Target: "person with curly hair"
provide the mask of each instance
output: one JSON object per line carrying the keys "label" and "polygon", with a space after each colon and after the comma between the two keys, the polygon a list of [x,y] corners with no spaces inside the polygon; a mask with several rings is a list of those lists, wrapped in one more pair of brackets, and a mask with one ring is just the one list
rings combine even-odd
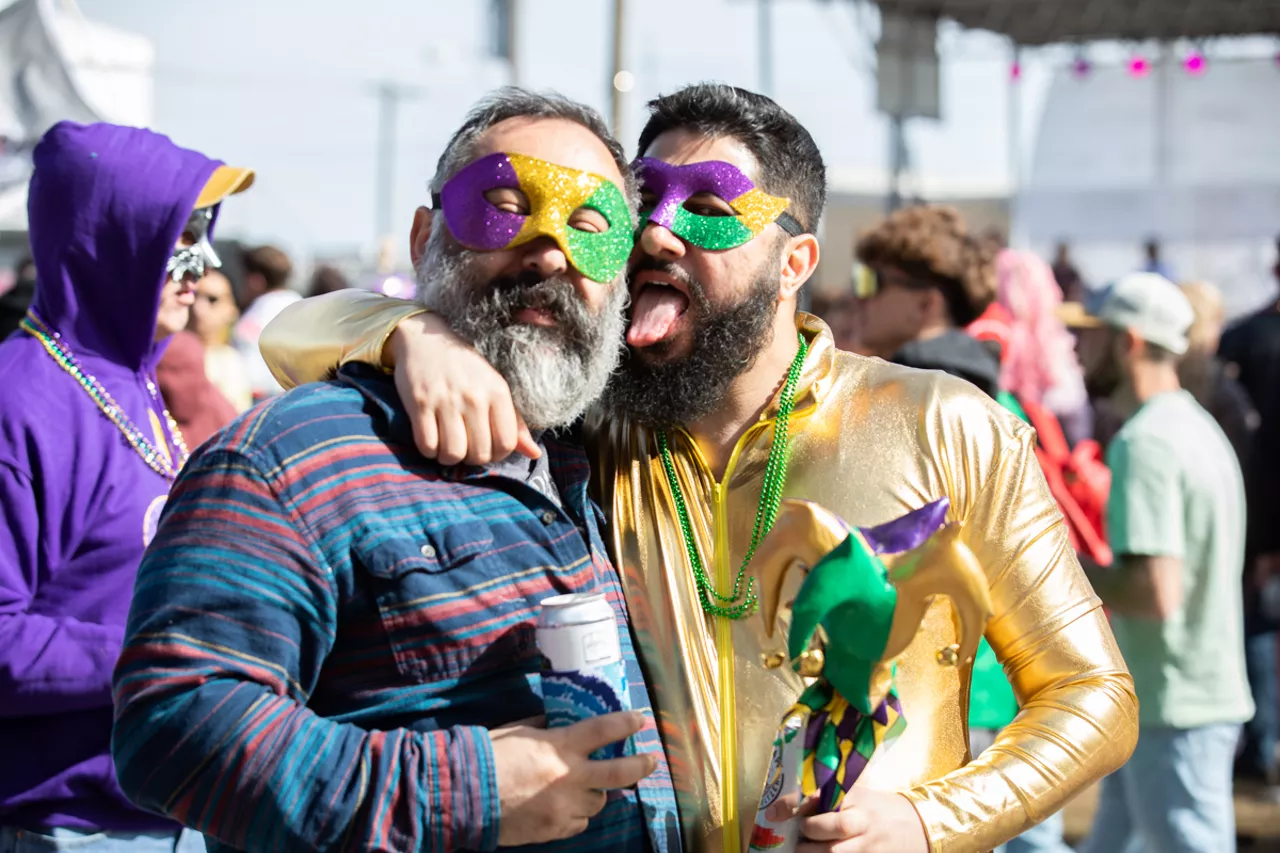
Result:
{"label": "person with curly hair", "polygon": [[858,335],[860,350],[909,367],[941,370],[971,382],[994,399],[999,392],[1000,364],[990,351],[963,330],[982,315],[997,296],[993,245],[970,233],[958,211],[946,206],[924,205],[899,210],[861,237],[855,248],[854,288],[859,300]]}

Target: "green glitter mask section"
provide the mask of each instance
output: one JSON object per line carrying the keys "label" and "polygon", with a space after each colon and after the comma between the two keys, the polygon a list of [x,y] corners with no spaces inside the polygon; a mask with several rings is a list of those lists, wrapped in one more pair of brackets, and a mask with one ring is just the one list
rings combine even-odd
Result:
{"label": "green glitter mask section", "polygon": [[[738,216],[707,216],[693,213],[682,207],[675,213],[672,223],[671,232],[692,245],[705,249],[715,251],[732,249],[750,242],[756,235],[742,223]],[[649,219],[648,212],[642,215],[641,228],[647,226]]]}
{"label": "green glitter mask section", "polygon": [[573,265],[586,277],[599,283],[610,283],[621,274],[634,247],[635,233],[629,226],[631,218],[624,196],[617,186],[605,180],[596,191],[584,201],[582,206],[598,211],[611,226],[605,232],[589,232],[570,227],[566,229],[567,247]]}

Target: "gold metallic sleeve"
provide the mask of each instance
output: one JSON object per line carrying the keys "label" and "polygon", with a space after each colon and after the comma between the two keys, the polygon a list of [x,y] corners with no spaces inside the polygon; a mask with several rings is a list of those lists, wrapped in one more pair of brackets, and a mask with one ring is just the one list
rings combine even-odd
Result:
{"label": "gold metallic sleeve", "polygon": [[342,365],[355,361],[383,368],[382,351],[384,345],[400,321],[427,310],[416,303],[357,289],[348,289],[299,301],[287,307],[264,328],[259,341],[259,347],[274,377],[286,388],[328,378]]}
{"label": "gold metallic sleeve", "polygon": [[1006,446],[986,484],[974,493],[972,505],[962,509],[968,543],[988,571],[995,617],[988,626],[987,637],[1015,690],[1022,711],[983,755],[962,768],[906,791],[925,825],[933,853],[987,851],[1054,813],[1087,785],[1120,767],[1130,756],[1138,736],[1138,705],[1132,682],[1100,605],[1076,558],[1033,451],[1034,433],[1023,429],[1017,440]]}

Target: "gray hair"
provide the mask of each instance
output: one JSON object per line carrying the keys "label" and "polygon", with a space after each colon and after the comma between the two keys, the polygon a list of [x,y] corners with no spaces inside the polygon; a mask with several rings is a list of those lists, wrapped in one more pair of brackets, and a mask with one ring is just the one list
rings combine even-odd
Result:
{"label": "gray hair", "polygon": [[624,180],[623,191],[634,219],[638,206],[638,186],[623,148],[610,132],[602,116],[592,108],[553,92],[539,93],[508,85],[489,93],[472,108],[463,123],[452,136],[438,162],[435,174],[430,183],[431,193],[439,193],[445,182],[474,159],[478,140],[487,130],[504,121],[515,118],[558,119],[573,122],[592,132],[608,149]]}

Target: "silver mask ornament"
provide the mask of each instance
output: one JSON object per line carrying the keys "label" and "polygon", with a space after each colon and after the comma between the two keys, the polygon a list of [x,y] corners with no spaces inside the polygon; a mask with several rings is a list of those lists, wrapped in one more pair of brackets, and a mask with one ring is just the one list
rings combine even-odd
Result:
{"label": "silver mask ornament", "polygon": [[222,264],[209,239],[209,232],[217,205],[213,205],[193,211],[184,230],[184,235],[189,235],[194,239],[192,245],[176,248],[167,265],[167,273],[173,280],[182,281],[189,276],[196,281],[203,277],[207,268],[219,268]]}

